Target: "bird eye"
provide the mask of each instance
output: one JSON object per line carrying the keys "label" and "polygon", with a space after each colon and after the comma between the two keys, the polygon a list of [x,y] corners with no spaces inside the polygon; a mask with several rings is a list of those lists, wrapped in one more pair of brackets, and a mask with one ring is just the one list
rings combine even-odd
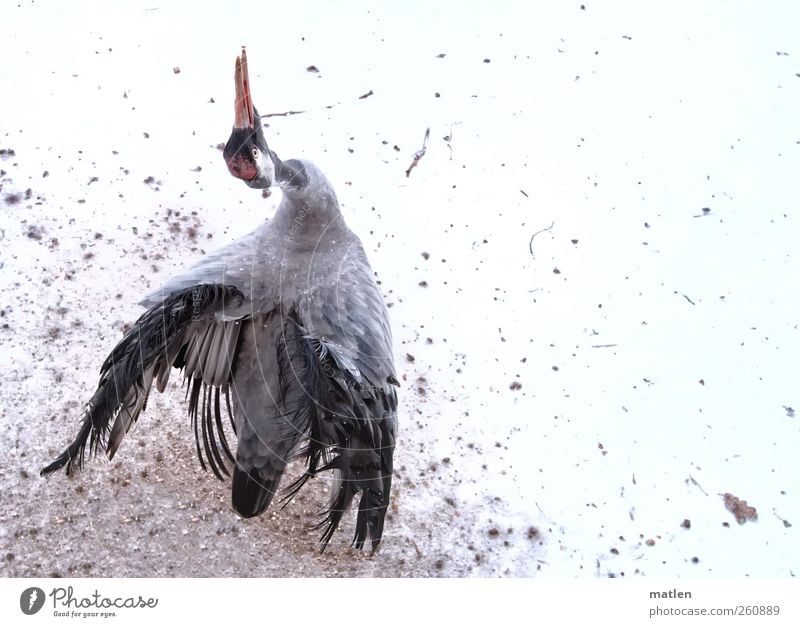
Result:
{"label": "bird eye", "polygon": [[252,155],[254,159],[258,159],[260,152],[258,148],[257,147],[253,147],[252,150]]}

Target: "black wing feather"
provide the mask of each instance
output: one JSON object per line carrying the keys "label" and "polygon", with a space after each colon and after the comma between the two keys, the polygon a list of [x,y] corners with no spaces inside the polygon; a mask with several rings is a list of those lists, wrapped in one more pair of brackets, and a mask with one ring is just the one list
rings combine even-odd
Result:
{"label": "black wing feather", "polygon": [[[298,398],[296,412],[300,419],[292,420],[292,424],[302,424],[307,437],[306,445],[298,451],[298,456],[306,460],[306,471],[285,489],[284,503],[290,501],[309,479],[322,471],[332,470],[337,473],[339,486],[316,528],[323,530],[320,540],[323,552],[355,496],[361,492],[353,545],[360,550],[370,537],[373,551],[380,543],[391,487],[392,459],[394,447],[394,410],[396,406],[396,394],[388,381],[382,386],[370,385],[339,364],[333,353],[336,349],[318,338],[307,334],[298,315],[293,311],[288,315],[285,330],[286,341],[279,359],[283,398]],[[298,396],[291,393],[294,385],[302,385],[302,393]]]}
{"label": "black wing feather", "polygon": [[[244,300],[242,293],[235,287],[216,284],[202,284],[171,293],[161,302],[144,313],[108,356],[101,367],[98,388],[83,411],[83,422],[76,438],[59,457],[41,471],[41,475],[48,475],[66,466],[67,475],[83,467],[86,445],[93,455],[100,449],[113,450],[118,443],[109,441],[112,421],[122,412],[135,405],[141,396],[149,394],[149,382],[145,385],[145,372],[156,371],[173,364],[162,365],[158,360],[165,360],[176,342],[181,340],[191,322],[200,314],[233,298]],[[182,357],[180,353],[175,359],[176,364]],[[116,437],[122,438],[124,432]]]}

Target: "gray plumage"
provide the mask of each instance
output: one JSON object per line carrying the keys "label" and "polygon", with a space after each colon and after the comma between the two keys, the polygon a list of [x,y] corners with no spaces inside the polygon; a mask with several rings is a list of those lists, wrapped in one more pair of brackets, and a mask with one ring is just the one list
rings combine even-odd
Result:
{"label": "gray plumage", "polygon": [[[274,216],[248,235],[211,254],[142,299],[146,311],[105,361],[97,391],[88,403],[77,439],[43,474],[49,474],[66,465],[68,474],[83,462],[84,448],[104,449],[111,459],[144,408],[152,385],[163,392],[173,367],[183,369],[199,460],[221,478],[233,468],[232,505],[243,516],[259,515],[270,505],[289,459],[304,457],[307,471],[287,489],[290,497],[315,475],[326,470],[335,474],[331,501],[321,520],[323,550],[353,498],[360,494],[354,544],[360,549],[369,538],[373,551],[381,540],[389,499],[397,420],[396,378],[387,312],[360,240],[345,224],[333,187],[315,165],[302,159],[283,162],[267,147],[260,124],[247,128],[247,115],[237,98],[237,121],[224,154],[230,170],[253,187],[268,187],[277,181],[284,195]],[[222,421],[228,412],[238,439],[234,452],[226,440]],[[237,90],[242,72],[237,58]],[[254,107],[249,118],[258,120]]]}

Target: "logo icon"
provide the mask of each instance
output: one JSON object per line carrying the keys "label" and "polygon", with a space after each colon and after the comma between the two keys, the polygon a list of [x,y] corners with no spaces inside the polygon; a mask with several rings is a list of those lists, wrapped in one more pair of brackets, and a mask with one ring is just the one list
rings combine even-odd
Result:
{"label": "logo icon", "polygon": [[22,612],[27,615],[32,615],[40,611],[44,604],[45,600],[45,593],[41,588],[35,587],[30,587],[23,591],[20,597],[20,607]]}

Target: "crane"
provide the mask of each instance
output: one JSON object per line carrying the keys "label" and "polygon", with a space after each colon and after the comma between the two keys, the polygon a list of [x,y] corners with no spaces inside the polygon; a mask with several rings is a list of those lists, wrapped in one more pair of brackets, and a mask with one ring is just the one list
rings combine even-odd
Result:
{"label": "crane", "polygon": [[[247,235],[210,254],[141,300],[146,310],[101,364],[99,385],[84,408],[77,437],[41,474],[46,476],[64,467],[69,476],[84,465],[85,451],[104,452],[111,460],[144,409],[152,387],[163,393],[173,368],[181,370],[187,387],[188,407],[199,462],[221,479],[232,475],[232,506],[243,518],[261,515],[272,503],[289,460],[304,459],[304,472],[283,490],[288,501],[316,474],[333,471],[331,497],[317,524],[323,551],[356,496],[358,501],[353,547],[375,551],[381,540],[391,489],[394,450],[397,433],[397,379],[392,352],[392,337],[386,308],[360,240],[344,221],[333,186],[316,165],[304,159],[281,160],[268,146],[251,94],[245,49],[235,64],[235,121],[223,155],[230,173],[257,190],[278,186],[283,194],[275,215]],[[235,453],[229,446],[222,421],[226,413],[237,437]]]}

